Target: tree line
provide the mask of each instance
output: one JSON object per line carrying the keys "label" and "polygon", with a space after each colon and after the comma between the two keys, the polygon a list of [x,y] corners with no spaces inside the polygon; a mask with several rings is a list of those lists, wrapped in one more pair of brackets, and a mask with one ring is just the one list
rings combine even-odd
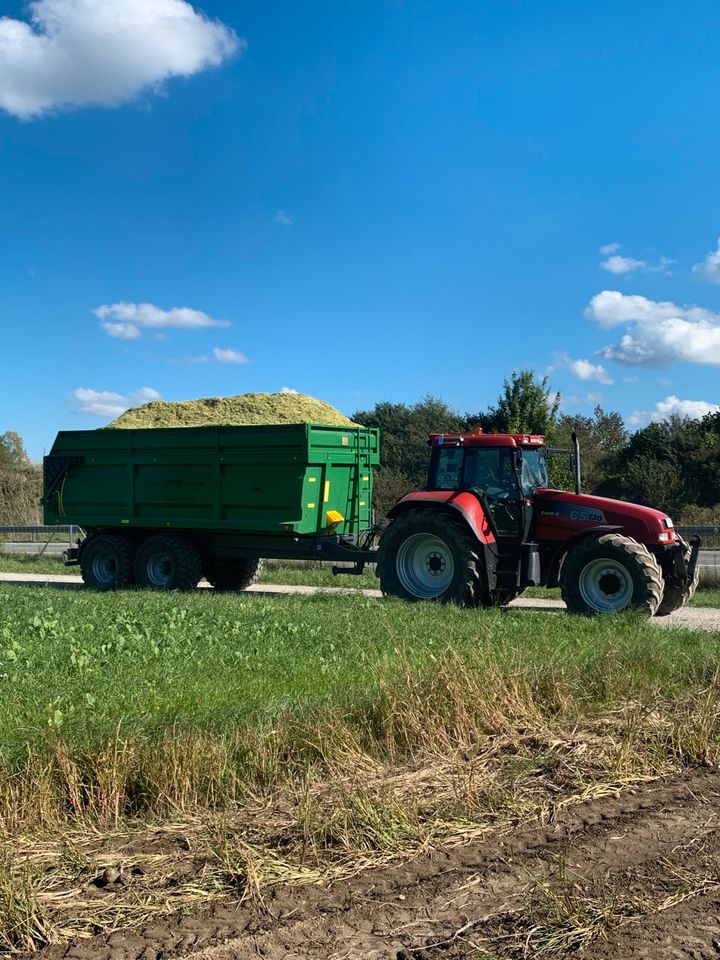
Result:
{"label": "tree line", "polygon": [[40,467],[31,463],[21,437],[15,431],[7,431],[0,435],[0,525],[35,525],[41,521],[39,503],[42,487],[42,476]]}
{"label": "tree line", "polygon": [[[580,438],[583,491],[644,504],[665,511],[678,522],[720,524],[720,413],[711,413],[698,420],[675,416],[661,422],[653,422],[635,432],[628,431],[620,414],[597,406],[591,416],[560,413],[560,397],[550,389],[547,377],[540,379],[530,370],[521,370],[507,378],[496,403],[480,412],[460,414],[444,401],[429,395],[413,405],[384,401],[352,415],[354,422],[381,428],[381,466],[376,475],[376,509],[381,517],[401,494],[425,484],[429,457],[427,433],[464,432],[479,428],[487,432],[534,433],[546,436],[549,447],[569,449],[573,432]],[[566,489],[572,488],[573,480],[569,457],[559,455],[548,458],[552,485]]]}
{"label": "tree line", "polygon": [[[392,504],[406,492],[425,485],[429,458],[428,433],[465,432],[479,428],[487,432],[532,433],[546,435],[549,447],[569,448],[573,431],[580,437],[583,490],[590,493],[641,503],[665,511],[678,522],[720,524],[720,413],[711,413],[698,420],[674,416],[630,433],[619,414],[597,406],[591,416],[561,413],[559,396],[551,390],[547,377],[540,379],[530,370],[520,370],[506,379],[496,403],[475,413],[461,414],[444,401],[429,395],[413,405],[382,400],[370,409],[353,413],[354,422],[381,429],[381,466],[375,476],[375,505],[378,517],[383,517]],[[0,435],[0,524],[34,524],[40,522],[41,468],[30,462],[21,437],[12,430]],[[568,456],[549,458],[552,485],[572,489],[573,479]]]}

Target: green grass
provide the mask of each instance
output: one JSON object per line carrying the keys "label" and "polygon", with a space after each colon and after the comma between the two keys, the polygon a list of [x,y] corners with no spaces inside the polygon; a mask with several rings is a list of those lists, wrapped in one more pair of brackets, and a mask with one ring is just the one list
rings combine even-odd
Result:
{"label": "green grass", "polygon": [[63,574],[80,572],[71,568],[65,568],[61,557],[49,555],[38,558],[38,556],[18,554],[8,554],[0,553],[0,571],[14,573]]}
{"label": "green grass", "polygon": [[120,723],[124,732],[152,736],[169,728],[197,729],[270,724],[280,714],[329,704],[343,708],[370,702],[380,686],[396,677],[400,666],[420,675],[448,653],[472,656],[500,671],[520,662],[534,685],[551,678],[581,686],[583,700],[600,705],[618,697],[680,694],[711,676],[720,655],[720,634],[656,630],[636,617],[574,618],[520,611],[510,613],[466,611],[439,605],[367,600],[358,596],[280,597],[212,595],[166,595],[137,591],[109,594],[0,587],[0,756],[21,757],[28,744],[51,745],[58,736],[84,745],[107,738]]}
{"label": "green grass", "polygon": [[[108,906],[80,893],[76,875],[67,878],[67,848],[53,852],[41,907],[21,870],[32,848],[43,863],[49,838],[72,834],[93,850],[104,830],[164,821],[203,845],[215,867],[192,875],[193,893],[210,898],[286,878],[353,876],[359,869],[494,829],[507,832],[520,822],[544,821],[560,806],[693,765],[720,762],[719,634],[658,628],[634,615],[586,618],[519,610],[504,613],[345,595],[285,596],[156,593],[136,590],[110,594],[0,585],[0,827],[12,856],[6,885],[22,912],[23,947],[39,946],[57,918],[57,929],[85,931],[127,922],[120,890],[114,920],[96,914]],[[164,887],[147,912],[173,909]],[[18,930],[0,913],[0,942]],[[47,896],[68,883],[68,898]]]}

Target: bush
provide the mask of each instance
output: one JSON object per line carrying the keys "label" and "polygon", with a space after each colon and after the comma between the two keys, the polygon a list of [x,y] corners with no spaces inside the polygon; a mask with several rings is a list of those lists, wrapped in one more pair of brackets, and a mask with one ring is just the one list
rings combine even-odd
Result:
{"label": "bush", "polygon": [[41,522],[40,498],[42,491],[42,472],[40,466],[15,466],[0,463],[0,525],[34,525]]}

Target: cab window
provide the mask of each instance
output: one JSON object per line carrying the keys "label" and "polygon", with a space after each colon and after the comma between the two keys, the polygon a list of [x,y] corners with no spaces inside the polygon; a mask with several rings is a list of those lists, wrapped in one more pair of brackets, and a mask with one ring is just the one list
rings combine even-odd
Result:
{"label": "cab window", "polygon": [[512,451],[508,448],[491,448],[475,447],[466,449],[464,476],[464,487],[477,489],[488,498],[499,500],[514,500],[517,496],[517,484],[512,459]]}
{"label": "cab window", "polygon": [[543,450],[538,449],[523,449],[522,454],[522,461],[521,482],[523,495],[528,498],[532,497],[538,487],[548,487],[549,483],[545,459]]}
{"label": "cab window", "polygon": [[464,450],[459,447],[445,447],[440,449],[436,459],[435,488],[441,490],[460,490],[462,479],[462,469]]}

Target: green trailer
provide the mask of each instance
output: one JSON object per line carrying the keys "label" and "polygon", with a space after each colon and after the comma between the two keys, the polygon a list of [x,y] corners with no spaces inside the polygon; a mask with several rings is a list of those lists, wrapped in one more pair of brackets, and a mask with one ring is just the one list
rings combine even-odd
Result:
{"label": "green trailer", "polygon": [[372,552],[362,548],[372,533],[372,471],[379,461],[379,430],[372,428],[297,424],[120,430],[66,431],[59,433],[44,463],[44,510],[46,525],[79,525],[87,536],[69,559],[79,561],[85,582],[104,590],[135,583],[161,588],[189,589],[195,586],[203,574],[218,588],[241,589],[258,577],[262,557],[306,559],[351,560],[360,566],[372,559]]}

